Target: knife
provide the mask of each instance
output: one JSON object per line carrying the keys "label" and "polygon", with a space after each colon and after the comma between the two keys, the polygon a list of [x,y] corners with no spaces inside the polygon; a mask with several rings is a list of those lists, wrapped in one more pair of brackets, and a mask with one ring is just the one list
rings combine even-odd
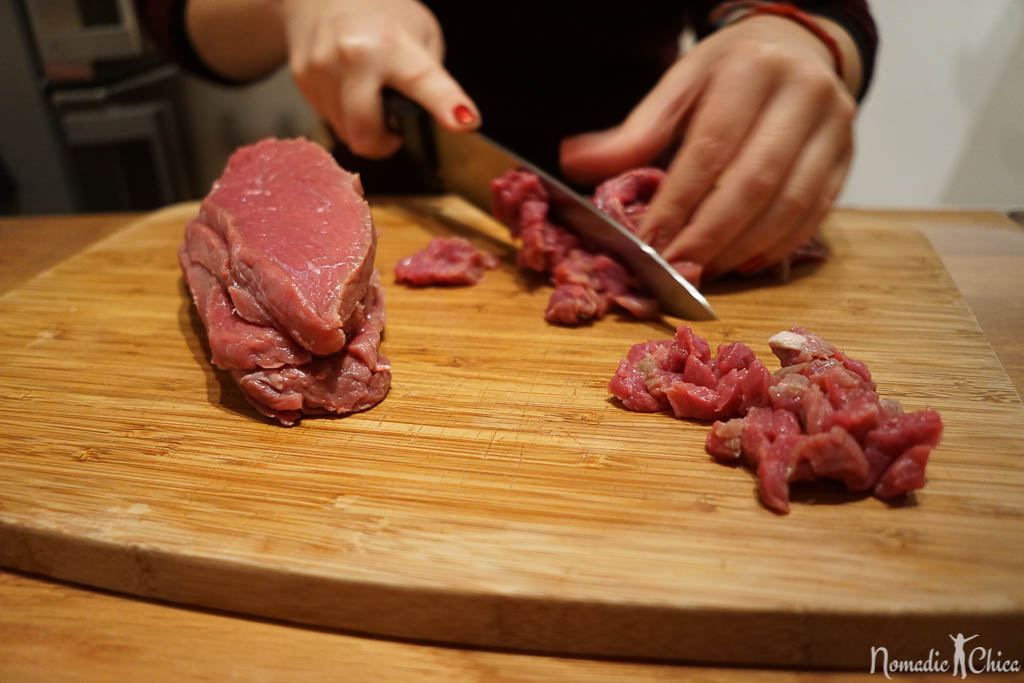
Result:
{"label": "knife", "polygon": [[459,195],[491,215],[491,180],[518,168],[536,174],[551,197],[553,217],[580,237],[586,245],[616,255],[656,298],[664,313],[689,320],[710,320],[716,317],[703,295],[673,268],[650,246],[598,209],[588,200],[548,173],[479,133],[454,133],[445,129],[417,104],[393,90],[385,90],[384,105],[389,129],[402,135],[410,152],[430,174],[431,185],[440,190]]}

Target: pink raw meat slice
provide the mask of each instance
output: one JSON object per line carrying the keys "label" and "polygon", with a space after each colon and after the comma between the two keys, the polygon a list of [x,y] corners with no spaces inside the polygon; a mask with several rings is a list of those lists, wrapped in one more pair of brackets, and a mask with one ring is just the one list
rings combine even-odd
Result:
{"label": "pink raw meat slice", "polygon": [[[267,140],[237,151],[201,208],[200,215],[188,223],[178,260],[208,335],[213,365],[230,371],[248,401],[262,413],[291,426],[302,414],[343,413],[366,409],[383,399],[390,386],[391,366],[379,352],[384,316],[383,295],[373,261],[376,236],[357,178],[340,169],[322,149],[310,142]],[[316,349],[334,349],[322,354]]]}
{"label": "pink raw meat slice", "polygon": [[262,369],[250,372],[235,370],[232,374],[251,404],[264,414],[288,425],[294,424],[301,414],[344,413],[364,410],[380,402],[389,391],[391,372],[389,360],[379,353],[381,334],[385,321],[383,297],[378,278],[375,274],[365,301],[361,303],[358,324],[349,334],[349,342],[343,350],[326,356],[317,356],[307,363],[291,365],[275,369]]}
{"label": "pink raw meat slice", "polygon": [[201,206],[199,220],[223,239],[228,249],[230,281],[223,284],[246,292],[265,315],[303,347],[318,355],[336,352],[345,345],[344,322],[367,293],[376,247],[376,235],[358,177],[340,168],[322,146],[303,140],[269,140],[237,149]]}
{"label": "pink raw meat slice", "polygon": [[202,321],[207,331],[213,364],[222,369],[278,368],[284,365],[308,363],[312,355],[276,329],[251,323],[232,313],[232,304],[223,287],[216,277],[201,264],[193,260],[183,244],[179,252],[179,261]]}
{"label": "pink raw meat slice", "polygon": [[497,256],[487,252],[482,252],[464,238],[433,238],[424,249],[399,261],[396,265],[395,271],[396,281],[415,286],[444,285],[471,285],[479,283],[483,278],[486,270],[495,269],[500,264]]}

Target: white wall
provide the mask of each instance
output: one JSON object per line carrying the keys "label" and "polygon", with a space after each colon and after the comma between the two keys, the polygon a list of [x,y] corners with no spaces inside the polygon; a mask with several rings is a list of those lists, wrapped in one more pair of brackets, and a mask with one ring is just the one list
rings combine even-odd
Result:
{"label": "white wall", "polygon": [[881,47],[873,85],[857,122],[857,156],[840,203],[855,206],[935,207],[942,206],[1024,207],[1024,2],[1017,0],[871,0],[872,11],[880,30]]}

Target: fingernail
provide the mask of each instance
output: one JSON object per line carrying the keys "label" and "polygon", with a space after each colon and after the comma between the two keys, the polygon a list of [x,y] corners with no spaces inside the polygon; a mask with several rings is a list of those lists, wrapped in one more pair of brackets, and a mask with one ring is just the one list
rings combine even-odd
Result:
{"label": "fingernail", "polygon": [[740,274],[749,275],[754,273],[764,268],[766,264],[766,260],[763,255],[759,255],[750,259],[746,262],[742,264],[736,269]]}
{"label": "fingernail", "polygon": [[464,104],[457,105],[453,112],[455,120],[459,123],[465,125],[471,124],[476,120],[476,116],[470,108]]}

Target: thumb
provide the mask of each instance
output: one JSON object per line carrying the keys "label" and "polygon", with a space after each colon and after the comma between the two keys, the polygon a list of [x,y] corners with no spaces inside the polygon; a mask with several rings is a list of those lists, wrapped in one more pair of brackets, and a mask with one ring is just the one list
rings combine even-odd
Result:
{"label": "thumb", "polygon": [[650,93],[635,107],[621,125],[602,131],[585,133],[564,139],[560,146],[560,164],[567,178],[579,184],[595,184],[607,178],[635,167],[650,164],[675,138],[687,113],[696,97],[698,89],[694,70],[684,58],[668,71]]}

